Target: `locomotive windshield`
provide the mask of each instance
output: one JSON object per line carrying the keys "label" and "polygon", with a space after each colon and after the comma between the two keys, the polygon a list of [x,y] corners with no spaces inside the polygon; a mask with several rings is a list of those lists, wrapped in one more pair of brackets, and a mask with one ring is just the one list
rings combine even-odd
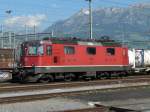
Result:
{"label": "locomotive windshield", "polygon": [[44,49],[42,45],[38,46],[29,46],[28,49],[28,55],[43,55],[44,53]]}
{"label": "locomotive windshield", "polygon": [[24,46],[24,43],[21,47],[21,56],[26,56],[24,55],[33,56],[37,56],[41,55],[39,56],[44,55],[44,49],[43,45],[38,44],[38,45],[33,44],[35,45],[31,44],[25,44]]}
{"label": "locomotive windshield", "polygon": [[28,49],[28,54],[31,55],[37,55],[37,48],[34,46],[29,46]]}

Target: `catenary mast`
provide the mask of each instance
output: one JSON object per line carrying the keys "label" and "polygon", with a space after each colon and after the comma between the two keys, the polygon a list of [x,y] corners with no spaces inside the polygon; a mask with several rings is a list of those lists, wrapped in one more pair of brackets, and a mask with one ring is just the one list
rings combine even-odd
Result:
{"label": "catenary mast", "polygon": [[89,2],[89,20],[90,32],[90,39],[93,39],[93,29],[92,26],[93,28],[92,23],[93,25],[92,16],[92,0],[85,0]]}

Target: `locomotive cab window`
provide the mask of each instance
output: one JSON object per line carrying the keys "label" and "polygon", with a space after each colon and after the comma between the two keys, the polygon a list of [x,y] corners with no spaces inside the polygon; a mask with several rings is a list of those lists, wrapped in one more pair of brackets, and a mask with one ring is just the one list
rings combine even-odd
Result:
{"label": "locomotive cab window", "polygon": [[29,46],[28,49],[28,55],[32,56],[43,55],[44,53],[44,49],[42,45],[38,46]]}
{"label": "locomotive cab window", "polygon": [[107,48],[106,50],[107,54],[111,56],[114,55],[115,55],[115,48]]}
{"label": "locomotive cab window", "polygon": [[47,46],[46,51],[47,56],[48,55],[52,55],[52,46]]}
{"label": "locomotive cab window", "polygon": [[67,54],[75,54],[75,48],[71,46],[64,46],[64,53]]}
{"label": "locomotive cab window", "polygon": [[87,53],[90,55],[96,55],[96,48],[94,47],[87,47]]}
{"label": "locomotive cab window", "polygon": [[28,55],[37,55],[37,47],[35,46],[29,46],[28,49]]}
{"label": "locomotive cab window", "polygon": [[40,46],[38,46],[37,51],[38,55],[43,55],[44,53],[44,49],[42,45]]}

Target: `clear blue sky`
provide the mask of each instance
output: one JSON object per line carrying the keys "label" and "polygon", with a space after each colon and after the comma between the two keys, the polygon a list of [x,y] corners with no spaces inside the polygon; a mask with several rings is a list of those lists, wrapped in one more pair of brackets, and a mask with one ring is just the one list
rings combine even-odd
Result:
{"label": "clear blue sky", "polygon": [[[88,7],[87,1],[86,3],[85,0],[0,0],[0,24],[3,24],[4,20],[8,17],[7,16],[5,12],[7,10],[12,10],[11,16],[13,17],[18,16],[26,16],[31,15],[29,16],[36,15],[41,15],[39,14],[45,15],[47,19],[42,23],[44,27],[48,26],[54,22],[60,20],[64,19],[72,15],[76,12],[80,10],[81,8],[85,8]],[[102,7],[118,6],[119,7],[126,7],[129,5],[142,2],[149,2],[150,4],[150,0],[93,0],[93,8]]]}

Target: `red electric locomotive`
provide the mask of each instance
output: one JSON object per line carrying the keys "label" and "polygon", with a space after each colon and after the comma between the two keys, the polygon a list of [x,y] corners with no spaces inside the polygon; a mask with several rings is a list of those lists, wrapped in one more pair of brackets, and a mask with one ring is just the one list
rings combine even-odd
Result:
{"label": "red electric locomotive", "polygon": [[46,40],[30,41],[22,43],[21,48],[21,52],[20,65],[21,65],[17,70],[13,76],[14,79],[19,78],[19,80],[28,81],[38,81],[45,82],[52,81],[56,79],[62,78],[67,81],[69,81],[80,78],[101,78],[101,76],[105,76],[109,77],[113,74],[122,75],[128,72],[128,48],[121,45],[120,44],[113,41],[97,40],[98,41],[90,40],[69,39],[61,39],[63,40],[52,38],[52,39]]}

